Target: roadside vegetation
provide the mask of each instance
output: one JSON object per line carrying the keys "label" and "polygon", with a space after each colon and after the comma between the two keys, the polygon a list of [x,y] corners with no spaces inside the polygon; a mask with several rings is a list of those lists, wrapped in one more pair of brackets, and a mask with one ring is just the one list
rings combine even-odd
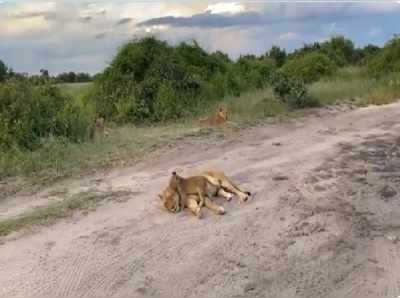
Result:
{"label": "roadside vegetation", "polygon": [[87,192],[79,193],[69,198],[66,198],[61,201],[58,201],[42,207],[38,207],[19,216],[0,220],[0,237],[9,235],[10,233],[34,226],[42,226],[49,225],[60,219],[68,217],[75,212],[78,211],[85,213],[95,210],[100,203],[108,199],[119,200],[130,195],[130,193],[126,191],[103,193],[89,191]]}
{"label": "roadside vegetation", "polygon": [[[0,179],[15,175],[59,177],[98,167],[107,167],[125,163],[156,147],[189,135],[204,133],[197,125],[196,120],[200,115],[213,113],[218,106],[226,106],[229,112],[230,119],[238,123],[263,120],[268,117],[287,115],[304,108],[350,101],[356,104],[384,104],[400,98],[400,37],[396,36],[382,48],[371,45],[357,49],[351,40],[338,36],[324,42],[306,45],[290,53],[278,47],[273,47],[260,56],[248,55],[233,61],[225,54],[220,52],[208,53],[194,41],[173,46],[151,37],[131,41],[121,47],[104,71],[96,75],[68,73],[52,76],[45,70],[41,70],[39,75],[29,75],[17,73],[0,60]],[[94,125],[96,117],[103,117],[111,131],[108,137],[95,138]]]}

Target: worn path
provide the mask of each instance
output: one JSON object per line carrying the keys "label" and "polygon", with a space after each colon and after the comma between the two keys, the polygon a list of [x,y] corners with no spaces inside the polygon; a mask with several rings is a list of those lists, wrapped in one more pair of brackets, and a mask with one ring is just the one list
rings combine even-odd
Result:
{"label": "worn path", "polygon": [[[395,298],[400,296],[400,243],[396,243],[396,237],[400,236],[400,103],[385,106],[364,108],[340,113],[327,113],[288,123],[261,126],[241,133],[235,142],[231,139],[219,142],[203,139],[183,140],[179,147],[169,149],[134,167],[115,170],[109,174],[66,182],[65,189],[76,192],[90,188],[106,191],[131,190],[132,194],[129,200],[121,202],[108,202],[86,216],[77,216],[12,240],[5,241],[0,247],[0,297],[223,297],[324,297],[351,298],[382,297]],[[186,211],[177,215],[168,214],[158,204],[157,193],[167,182],[171,171],[178,169],[184,176],[209,168],[220,169],[230,174],[236,182],[254,193],[254,197],[246,204],[239,204],[237,199],[227,202],[217,199],[228,210],[226,215],[218,216],[206,210],[204,218],[200,221]],[[5,211],[12,214],[14,205]]]}

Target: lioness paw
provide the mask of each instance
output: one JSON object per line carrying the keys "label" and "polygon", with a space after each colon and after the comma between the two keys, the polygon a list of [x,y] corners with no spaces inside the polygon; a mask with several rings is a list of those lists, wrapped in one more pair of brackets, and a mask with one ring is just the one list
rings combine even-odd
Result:
{"label": "lioness paw", "polygon": [[196,213],[197,218],[200,219],[202,218],[202,213],[200,208]]}
{"label": "lioness paw", "polygon": [[221,215],[225,214],[226,213],[224,208],[223,207],[219,207],[218,210],[218,214]]}

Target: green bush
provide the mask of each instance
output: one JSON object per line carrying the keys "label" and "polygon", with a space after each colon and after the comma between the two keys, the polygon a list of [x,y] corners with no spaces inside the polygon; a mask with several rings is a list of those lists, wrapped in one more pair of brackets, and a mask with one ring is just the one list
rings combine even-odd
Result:
{"label": "green bush", "polygon": [[266,56],[272,59],[276,62],[277,66],[280,67],[285,63],[287,58],[287,54],[285,50],[280,48],[281,47],[273,46],[272,47],[266,54]]}
{"label": "green bush", "polygon": [[358,64],[362,66],[364,66],[368,64],[368,62],[376,56],[380,54],[382,50],[380,47],[370,44],[369,44],[363,48],[356,49],[357,55]]}
{"label": "green bush", "polygon": [[298,58],[308,54],[314,53],[318,53],[326,55],[332,62],[335,66],[340,67],[356,64],[360,59],[360,54],[358,50],[354,47],[354,43],[350,40],[342,36],[335,36],[331,38],[331,39],[321,43],[320,42],[316,42],[309,44],[304,45],[301,49],[296,49],[293,53],[289,54],[289,59]]}
{"label": "green bush", "polygon": [[290,78],[304,81],[306,83],[310,83],[318,80],[322,77],[332,75],[336,71],[336,67],[329,58],[329,57],[321,53],[313,52],[297,57],[290,60],[281,68],[282,72],[288,77]]}
{"label": "green bush", "polygon": [[[185,108],[188,108],[195,103],[189,103],[187,99],[198,98],[201,93],[201,86],[205,77],[209,76],[203,57],[205,54],[196,46],[182,45],[176,50],[165,43],[152,38],[147,38],[128,43],[121,48],[112,62],[99,77],[95,84],[93,93],[89,95],[95,104],[99,113],[109,119],[122,123],[132,122],[157,121],[176,118]],[[170,106],[166,109],[166,101],[175,106]],[[168,92],[168,99],[161,98]]]}
{"label": "green bush", "polygon": [[333,36],[330,40],[326,41],[321,44],[321,52],[329,57],[334,64],[340,67],[347,65],[355,64],[358,58],[357,53],[355,49],[354,44],[351,40],[346,38],[342,36]]}
{"label": "green bush", "polygon": [[88,97],[94,103],[99,114],[118,123],[141,123],[163,121],[177,119],[186,115],[192,115],[228,95],[239,95],[244,91],[265,87],[268,77],[275,67],[274,60],[267,58],[243,57],[236,63],[232,62],[227,55],[220,52],[209,54],[196,43],[182,43],[175,47],[151,37],[132,41],[122,46],[112,62],[96,80],[92,93]]}
{"label": "green bush", "polygon": [[245,90],[252,89],[260,89],[265,87],[268,82],[269,77],[276,69],[276,63],[273,59],[265,57],[260,59],[250,55],[248,56],[244,56],[239,58],[235,66],[236,73],[240,76],[243,81],[245,85],[241,88]]}
{"label": "green bush", "polygon": [[13,79],[0,84],[0,149],[4,151],[9,149],[15,146],[27,149],[34,149],[39,146],[42,139],[51,136],[62,136],[73,142],[77,142],[85,140],[90,134],[90,129],[93,119],[91,111],[86,107],[78,103],[72,98],[61,93],[59,89],[53,85],[47,84],[39,86],[32,86],[27,80]]}
{"label": "green bush", "polygon": [[374,76],[378,77],[387,74],[393,73],[400,72],[400,36],[396,36],[386,44],[383,50],[378,55],[374,57],[367,63],[369,72]]}
{"label": "green bush", "polygon": [[304,83],[300,81],[289,78],[283,73],[278,71],[271,76],[271,82],[273,89],[274,94],[281,100],[288,105],[293,108],[302,108],[314,106],[318,105],[318,101],[314,98],[309,95],[306,87]]}
{"label": "green bush", "polygon": [[172,86],[167,84],[164,84],[159,87],[156,97],[154,109],[155,111],[154,119],[159,121],[171,119],[177,119],[182,116],[182,112],[185,109],[179,106],[185,101],[179,99],[179,97],[176,92]]}

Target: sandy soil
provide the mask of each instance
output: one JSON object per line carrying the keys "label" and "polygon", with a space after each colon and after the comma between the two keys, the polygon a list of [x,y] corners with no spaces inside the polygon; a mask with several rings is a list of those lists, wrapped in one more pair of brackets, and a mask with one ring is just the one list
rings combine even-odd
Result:
{"label": "sandy soil", "polygon": [[[107,191],[130,190],[134,194],[125,202],[106,202],[97,211],[85,216],[77,216],[27,235],[7,239],[0,247],[0,297],[297,297],[361,297],[384,297],[395,298],[400,296],[400,160],[400,103],[386,106],[365,108],[343,112],[325,110],[302,120],[253,128],[223,140],[196,138],[185,140],[177,147],[164,150],[134,167],[115,170],[111,173],[65,182],[59,188],[73,193],[90,188]],[[209,168],[221,169],[231,175],[234,180],[255,194],[249,202],[240,205],[236,199],[230,202],[217,199],[227,210],[227,215],[219,216],[205,210],[203,220],[198,220],[186,211],[176,215],[169,214],[160,207],[156,197],[158,191],[168,182],[170,171],[178,169],[184,176]],[[3,213],[16,214],[25,208],[15,203],[2,208]],[[33,197],[41,203],[46,199],[44,190]]]}

